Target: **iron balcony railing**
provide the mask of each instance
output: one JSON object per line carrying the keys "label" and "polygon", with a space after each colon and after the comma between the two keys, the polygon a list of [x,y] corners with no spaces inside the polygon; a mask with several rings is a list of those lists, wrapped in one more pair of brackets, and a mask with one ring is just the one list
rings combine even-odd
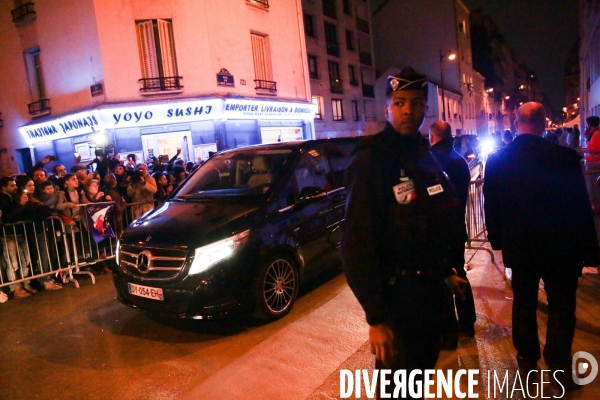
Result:
{"label": "iron balcony railing", "polygon": [[14,23],[19,23],[32,18],[35,17],[36,13],[34,9],[34,3],[27,3],[11,11],[12,17]]}
{"label": "iron balcony railing", "polygon": [[47,114],[51,112],[50,101],[49,99],[41,99],[41,100],[28,104],[29,114],[34,116],[43,114]]}
{"label": "iron balcony railing", "polygon": [[144,78],[137,80],[141,84],[140,91],[143,92],[170,91],[181,90],[183,87],[180,82],[183,78],[180,76],[174,76],[172,77],[166,77]]}
{"label": "iron balcony railing", "polygon": [[273,94],[277,92],[276,84],[277,83],[273,81],[263,80],[254,79],[255,85],[255,90],[259,92],[269,93]]}
{"label": "iron balcony railing", "polygon": [[339,79],[331,79],[330,77],[330,92],[333,93],[339,94],[343,94],[343,85],[341,80]]}
{"label": "iron balcony railing", "polygon": [[363,96],[366,97],[373,98],[375,97],[374,85],[364,84],[362,86]]}
{"label": "iron balcony railing", "polygon": [[252,5],[264,8],[269,8],[269,5],[268,0],[246,0],[247,3]]}

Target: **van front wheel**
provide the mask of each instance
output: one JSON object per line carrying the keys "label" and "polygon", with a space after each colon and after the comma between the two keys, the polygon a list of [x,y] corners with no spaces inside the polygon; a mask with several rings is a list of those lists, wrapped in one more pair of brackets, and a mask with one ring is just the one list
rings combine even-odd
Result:
{"label": "van front wheel", "polygon": [[266,262],[262,263],[259,269],[255,284],[255,316],[264,320],[273,320],[278,319],[288,314],[297,298],[299,282],[298,271],[294,263],[287,255],[275,255],[266,260]]}

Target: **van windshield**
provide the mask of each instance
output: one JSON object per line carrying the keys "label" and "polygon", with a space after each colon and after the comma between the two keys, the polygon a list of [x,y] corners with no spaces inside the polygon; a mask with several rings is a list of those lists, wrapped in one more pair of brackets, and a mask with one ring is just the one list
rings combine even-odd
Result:
{"label": "van windshield", "polygon": [[259,195],[267,192],[278,177],[282,175],[285,167],[289,160],[292,153],[292,149],[258,149],[251,148],[231,151],[212,157],[204,164],[185,182],[183,186],[174,197],[174,199],[185,199],[206,197],[240,195]]}

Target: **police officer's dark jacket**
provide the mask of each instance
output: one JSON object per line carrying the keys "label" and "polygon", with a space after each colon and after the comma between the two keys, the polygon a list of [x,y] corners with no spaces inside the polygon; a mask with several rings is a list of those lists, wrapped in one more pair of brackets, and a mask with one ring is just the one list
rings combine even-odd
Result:
{"label": "police officer's dark jacket", "polygon": [[[390,282],[400,275],[418,271],[423,275],[444,277],[452,273],[446,261],[450,244],[466,242],[464,215],[446,175],[429,149],[427,140],[418,132],[413,136],[403,136],[396,132],[388,123],[384,130],[377,134],[363,139],[354,151],[355,157],[346,172],[346,186],[348,194],[341,246],[342,262],[351,288],[365,311],[368,323],[372,325],[386,321],[390,313],[388,309],[391,287]],[[409,180],[414,182],[416,198],[406,204],[400,204],[394,192],[394,187]]]}
{"label": "police officer's dark jacket", "polygon": [[448,138],[440,141],[431,146],[431,150],[448,176],[455,190],[456,196],[464,210],[466,209],[467,200],[471,177],[468,165],[466,161],[453,147],[454,142],[454,138]]}

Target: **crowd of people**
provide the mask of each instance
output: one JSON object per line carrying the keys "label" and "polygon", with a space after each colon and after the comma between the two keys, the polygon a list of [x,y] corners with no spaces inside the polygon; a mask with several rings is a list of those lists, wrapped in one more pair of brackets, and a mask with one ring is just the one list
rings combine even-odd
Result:
{"label": "crowd of people", "polygon": [[[61,281],[48,272],[58,269],[54,265],[65,267],[65,259],[51,250],[59,245],[56,241],[62,240],[54,231],[54,224],[44,222],[51,216],[59,217],[65,226],[82,231],[87,228],[87,220],[82,205],[93,203],[114,202],[114,227],[118,235],[123,229],[123,221],[135,219],[158,204],[162,204],[166,198],[202,161],[185,163],[179,156],[179,148],[177,154],[167,162],[161,163],[157,157],[151,157],[145,162],[137,162],[135,154],[128,154],[126,162],[120,162],[116,156],[99,155],[89,164],[81,164],[79,159],[69,170],[62,164],[55,164],[50,172],[45,168],[54,157],[46,156],[25,174],[0,178],[0,222],[2,226],[1,271],[4,282],[23,281],[8,285],[8,296],[0,289],[0,301],[11,297],[18,299],[29,297],[40,289],[49,290],[62,290]],[[42,275],[38,280],[22,280],[33,275]],[[93,255],[81,253],[80,257],[87,258]],[[30,221],[26,224],[7,225],[7,224]],[[99,272],[110,272],[108,268],[101,268]]]}

